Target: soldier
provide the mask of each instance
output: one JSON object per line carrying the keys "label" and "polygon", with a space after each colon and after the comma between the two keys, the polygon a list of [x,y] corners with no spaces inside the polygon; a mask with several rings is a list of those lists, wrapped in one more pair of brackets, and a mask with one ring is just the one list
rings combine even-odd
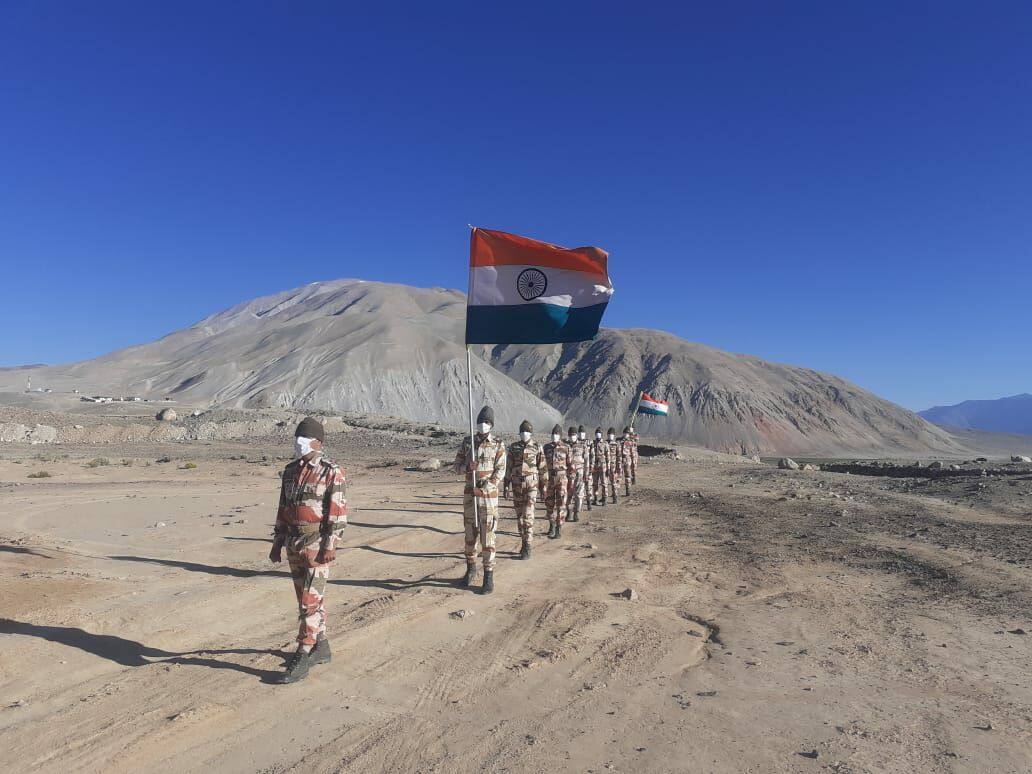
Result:
{"label": "soldier", "polygon": [[[454,466],[457,473],[466,473],[466,484],[464,492],[465,555],[467,563],[467,570],[462,582],[465,587],[471,587],[476,572],[477,544],[478,538],[482,547],[484,575],[481,593],[490,594],[494,591],[493,575],[494,569],[499,487],[506,474],[506,455],[504,445],[492,437],[490,433],[494,423],[493,409],[484,405],[477,418],[477,431],[472,443],[467,436],[456,455]],[[474,496],[477,503],[479,526],[474,521]]]}
{"label": "soldier", "polygon": [[502,437],[495,438],[501,443],[506,451],[506,474],[503,480],[502,495],[501,495],[503,499],[508,499],[510,496],[510,492],[512,473],[512,468],[510,461],[508,450],[508,446]]}
{"label": "soldier", "polygon": [[[606,502],[606,482],[610,472],[610,463],[609,446],[603,438],[601,427],[596,427],[595,437],[591,444],[590,454],[591,466],[592,496],[591,500],[594,504],[604,506]],[[599,501],[598,493],[601,487],[601,501]]]}
{"label": "soldier", "polygon": [[324,429],[317,420],[308,416],[297,426],[294,439],[295,459],[283,470],[279,504],[269,558],[274,563],[280,563],[284,544],[297,600],[300,620],[297,650],[288,663],[280,683],[294,683],[306,677],[310,666],[331,661],[330,642],[325,638],[326,621],[324,598],[325,587],[342,529],[347,525],[346,481],[343,469],[323,457]]}
{"label": "soldier", "polygon": [[532,437],[533,428],[529,420],[524,420],[519,427],[520,439],[508,447],[508,460],[506,466],[506,477],[512,483],[513,501],[522,542],[520,559],[529,559],[533,540],[534,511],[540,485],[544,486],[548,472],[544,452]]}
{"label": "soldier", "polygon": [[589,447],[584,438],[584,429],[581,425],[578,432],[570,427],[570,436],[572,440],[570,446],[573,471],[568,487],[569,497],[566,507],[566,521],[573,522],[579,521],[580,510],[586,499],[586,495],[589,453]]}
{"label": "soldier", "polygon": [[[607,440],[610,462],[608,477],[608,482],[613,505],[617,502],[617,496],[616,492],[621,476],[621,442],[616,439],[614,427],[609,427],[607,431]],[[603,490],[603,498],[605,495],[605,490]]]}
{"label": "soldier", "polygon": [[541,479],[546,500],[547,515],[550,525],[549,538],[553,539],[561,537],[561,525],[564,517],[568,494],[567,487],[573,470],[570,446],[561,440],[562,428],[557,424],[552,428],[551,442],[545,445],[543,449],[547,467],[547,478]]}
{"label": "soldier", "polygon": [[633,423],[628,427],[631,444],[631,449],[632,453],[631,458],[631,483],[636,485],[636,472],[638,464],[638,433],[634,430]]}
{"label": "soldier", "polygon": [[622,438],[619,443],[620,453],[620,470],[625,486],[625,496],[630,496],[631,491],[630,488],[632,481],[632,473],[633,441],[631,438],[631,432],[630,427],[624,427]]}

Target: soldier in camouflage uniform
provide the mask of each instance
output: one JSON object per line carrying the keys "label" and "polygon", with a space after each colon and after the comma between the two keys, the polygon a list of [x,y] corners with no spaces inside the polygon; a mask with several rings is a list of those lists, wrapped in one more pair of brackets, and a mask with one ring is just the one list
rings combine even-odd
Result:
{"label": "soldier in camouflage uniform", "polygon": [[[591,476],[592,489],[591,494],[591,503],[604,506],[606,502],[606,484],[610,471],[610,460],[609,447],[602,434],[602,430],[599,426],[595,432],[595,436],[590,448]],[[601,488],[601,500],[597,497]]]}
{"label": "soldier in camouflage uniform", "polygon": [[560,425],[555,425],[552,430],[551,442],[545,445],[543,449],[547,467],[547,478],[541,479],[546,501],[547,515],[550,525],[548,537],[553,539],[561,536],[561,526],[564,518],[568,494],[567,487],[573,470],[570,447],[560,439],[562,431]]}
{"label": "soldier in camouflage uniform", "polygon": [[298,647],[279,682],[292,683],[307,677],[310,666],[328,662],[332,659],[329,643],[325,636],[326,620],[324,601],[325,587],[343,528],[347,526],[346,479],[343,469],[323,457],[324,429],[318,421],[310,417],[300,423],[295,432],[295,458],[283,471],[273,544],[269,557],[272,562],[280,563],[285,545],[299,610]]}
{"label": "soldier in camouflage uniform", "polygon": [[[585,502],[589,468],[589,456],[590,448],[584,437],[585,433],[582,425],[578,430],[570,429],[570,449],[573,472],[568,485],[568,501],[566,507],[566,521],[575,522],[579,521],[580,508]],[[590,501],[588,501],[588,508],[590,511]]]}
{"label": "soldier in camouflage uniform", "polygon": [[638,445],[639,441],[639,436],[632,425],[629,427],[632,444],[631,484],[636,484],[636,475],[639,459]]}
{"label": "soldier in camouflage uniform", "polygon": [[624,427],[622,439],[618,442],[619,446],[620,471],[625,487],[625,496],[630,496],[631,492],[632,474],[632,462],[634,451],[634,445],[632,440],[630,427]]}
{"label": "soldier in camouflage uniform", "polygon": [[617,503],[617,488],[619,484],[621,475],[621,441],[617,440],[614,427],[610,427],[607,431],[607,443],[609,452],[610,466],[607,479],[613,504]]}
{"label": "soldier in camouflage uniform", "polygon": [[522,542],[520,559],[530,559],[533,537],[534,511],[540,487],[544,487],[548,471],[543,450],[532,437],[533,428],[529,421],[524,420],[519,427],[520,439],[508,447],[506,474],[512,485],[513,499],[520,534]]}
{"label": "soldier in camouflage uniform", "polygon": [[[494,591],[493,575],[495,562],[496,529],[498,518],[498,498],[499,488],[506,474],[506,452],[503,444],[490,436],[490,432],[494,424],[493,410],[485,405],[477,416],[477,432],[472,443],[470,438],[466,437],[456,455],[454,466],[457,472],[466,474],[464,498],[465,555],[467,563],[467,570],[462,582],[465,587],[471,587],[476,572],[477,546],[478,538],[483,551],[484,576],[481,593],[488,594]],[[474,496],[477,504],[479,524],[474,521]]]}

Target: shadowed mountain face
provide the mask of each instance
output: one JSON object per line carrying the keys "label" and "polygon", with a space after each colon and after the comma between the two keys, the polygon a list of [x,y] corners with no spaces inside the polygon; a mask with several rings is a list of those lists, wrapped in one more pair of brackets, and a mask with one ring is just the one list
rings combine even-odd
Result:
{"label": "shadowed mountain face", "polygon": [[927,420],[940,425],[965,429],[976,429],[997,432],[1032,435],[1032,395],[1027,393],[994,400],[972,400],[949,406],[938,406],[918,413]]}
{"label": "shadowed mountain face", "polygon": [[896,450],[900,452],[961,451],[949,434],[902,408],[837,377],[802,368],[768,362],[755,357],[732,354],[652,330],[603,330],[595,341],[564,345],[484,347],[483,354],[492,364],[565,413],[568,420],[622,429],[640,389],[671,403],[669,417],[637,417],[637,430],[649,436],[687,441],[713,449],[735,453],[801,453],[828,455]]}
{"label": "shadowed mountain face", "polygon": [[[66,391],[175,398],[189,404],[235,407],[285,407],[381,413],[460,427],[468,424],[463,337],[465,297],[460,291],[350,280],[317,283],[240,304],[151,343],[120,350],[100,358],[69,365],[31,369],[33,384]],[[494,406],[499,431],[508,435],[527,417],[543,435],[564,415],[568,421],[622,429],[639,388],[670,402],[669,418],[639,418],[635,424],[643,434],[737,453],[834,455],[847,453],[964,452],[946,431],[838,377],[713,349],[655,330],[603,330],[594,341],[562,345],[476,347],[474,362],[474,401]],[[0,389],[19,390],[25,386],[25,368],[0,372]]]}

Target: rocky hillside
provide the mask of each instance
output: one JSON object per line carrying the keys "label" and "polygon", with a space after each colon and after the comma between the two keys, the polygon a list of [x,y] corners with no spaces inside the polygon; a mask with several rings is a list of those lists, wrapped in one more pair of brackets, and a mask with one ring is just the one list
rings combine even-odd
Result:
{"label": "rocky hillside", "polygon": [[636,423],[641,432],[653,437],[678,440],[733,453],[789,453],[823,455],[874,453],[882,451],[964,453],[948,432],[929,424],[917,415],[837,377],[812,370],[769,362],[756,357],[728,353],[654,330],[604,330],[594,341],[562,345],[484,347],[481,356],[572,419],[589,425],[622,426],[640,389],[670,402],[670,417],[640,417]]}
{"label": "rocky hillside", "polygon": [[[459,427],[467,423],[463,330],[465,297],[461,292],[351,280],[318,283],[240,304],[159,340],[72,365],[31,368],[33,384],[60,391],[173,398],[190,405],[236,408],[290,408],[386,414]],[[474,361],[475,401],[493,404],[502,433],[511,433],[525,416],[543,432],[562,418],[591,425],[622,426],[639,388],[671,402],[670,418],[641,418],[637,423],[643,434],[734,453],[786,454],[965,453],[950,434],[905,410],[835,376],[721,351],[653,330],[604,330],[594,341],[563,345],[479,347]],[[23,390],[28,369],[0,371],[0,390]]]}
{"label": "rocky hillside", "polygon": [[1032,435],[1032,395],[1027,393],[993,400],[972,400],[949,406],[937,406],[919,413],[930,422],[953,428],[974,429],[1003,433]]}

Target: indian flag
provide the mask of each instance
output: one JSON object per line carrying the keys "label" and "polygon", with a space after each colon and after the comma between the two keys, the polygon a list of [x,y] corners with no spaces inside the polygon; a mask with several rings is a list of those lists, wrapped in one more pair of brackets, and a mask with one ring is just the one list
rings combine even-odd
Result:
{"label": "indian flag", "polygon": [[591,339],[597,334],[603,314],[614,291],[607,270],[608,253],[596,247],[567,248],[500,231],[472,228],[470,247],[470,272],[466,324],[466,344],[535,344],[573,342]]}
{"label": "indian flag", "polygon": [[638,413],[659,416],[667,416],[669,408],[668,402],[656,399],[643,391],[639,402]]}

